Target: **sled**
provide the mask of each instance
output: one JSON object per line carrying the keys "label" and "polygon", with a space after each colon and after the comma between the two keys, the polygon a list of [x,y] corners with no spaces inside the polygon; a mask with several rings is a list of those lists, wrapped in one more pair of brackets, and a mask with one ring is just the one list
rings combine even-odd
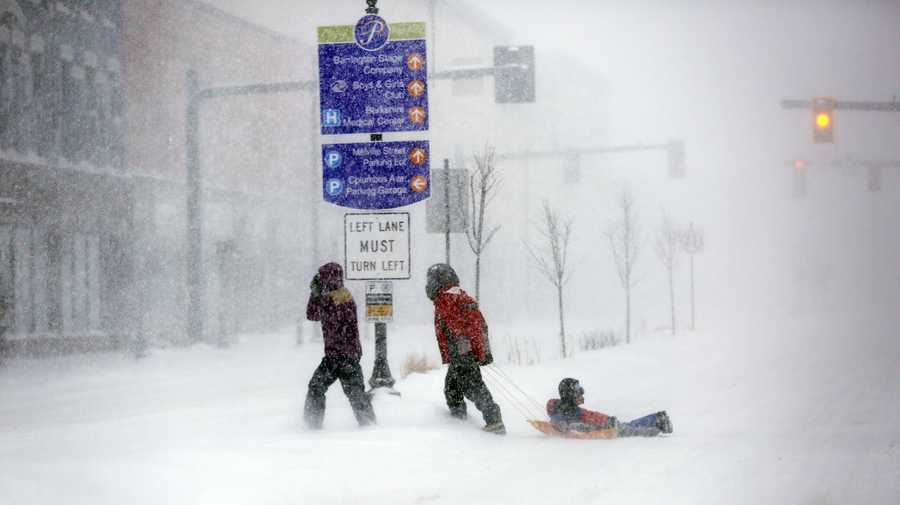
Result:
{"label": "sled", "polygon": [[561,438],[586,439],[610,439],[618,437],[616,428],[603,429],[587,432],[580,432],[576,431],[562,432],[558,431],[550,422],[537,420],[527,420],[533,427],[546,435]]}

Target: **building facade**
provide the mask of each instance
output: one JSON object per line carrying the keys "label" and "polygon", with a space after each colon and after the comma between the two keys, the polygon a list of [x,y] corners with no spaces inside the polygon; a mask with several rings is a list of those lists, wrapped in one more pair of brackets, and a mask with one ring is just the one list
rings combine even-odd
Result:
{"label": "building facade", "polygon": [[121,52],[122,13],[119,0],[0,0],[0,295],[9,309],[0,325],[6,328],[1,348],[7,352],[113,345],[123,332],[123,303],[130,279],[129,248],[131,197],[131,183],[124,165],[123,131],[125,111]]}
{"label": "building facade", "polygon": [[124,0],[124,57],[128,64],[125,87],[129,113],[126,130],[126,162],[135,185],[135,222],[136,330],[151,338],[175,342],[190,341],[188,321],[193,302],[189,287],[190,242],[199,236],[201,256],[203,339],[223,344],[235,333],[269,329],[295,321],[302,312],[303,292],[313,257],[313,203],[318,194],[312,145],[317,98],[309,92],[208,98],[199,102],[199,125],[194,133],[199,152],[201,233],[188,235],[187,110],[189,103],[189,73],[196,76],[196,90],[310,79],[314,65],[314,51],[290,38],[262,28],[193,0]]}

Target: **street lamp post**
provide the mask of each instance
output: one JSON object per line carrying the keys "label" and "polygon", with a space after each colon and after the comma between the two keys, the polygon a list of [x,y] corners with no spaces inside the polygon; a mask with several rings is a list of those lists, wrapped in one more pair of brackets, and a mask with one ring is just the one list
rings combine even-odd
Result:
{"label": "street lamp post", "polygon": [[[187,329],[189,340],[196,342],[203,338],[206,315],[206,274],[203,259],[203,175],[199,149],[200,115],[201,107],[205,100],[221,97],[258,95],[315,90],[318,85],[317,81],[297,81],[208,88],[200,89],[196,71],[190,69],[187,74],[186,137],[187,199],[188,297]],[[317,228],[317,211],[312,215],[314,231]],[[317,250],[318,236],[313,232],[313,247]]]}

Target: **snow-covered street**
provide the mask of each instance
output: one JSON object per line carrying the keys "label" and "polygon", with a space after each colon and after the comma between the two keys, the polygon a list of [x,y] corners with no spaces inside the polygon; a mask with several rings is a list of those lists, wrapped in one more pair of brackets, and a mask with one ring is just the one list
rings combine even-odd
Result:
{"label": "snow-covered street", "polygon": [[[375,398],[378,426],[359,430],[339,386],[330,388],[324,431],[305,431],[299,418],[307,380],[322,354],[319,341],[296,347],[289,333],[246,336],[230,350],[204,346],[154,351],[140,362],[120,353],[8,361],[0,371],[0,484],[6,504],[226,504],[389,503],[397,504],[596,503],[636,504],[793,503],[816,505],[848,503],[890,504],[900,496],[900,400],[897,387],[898,345],[874,335],[840,346],[808,324],[790,338],[762,327],[739,331],[648,335],[638,342],[527,366],[499,366],[539,403],[555,395],[556,384],[563,376],[578,376],[586,390],[586,406],[627,419],[665,408],[673,418],[675,433],[667,437],[588,441],[546,439],[530,427],[489,378],[488,383],[502,407],[509,434],[503,438],[480,432],[481,420],[471,403],[469,421],[450,419],[442,402],[443,370],[411,375],[395,385],[403,397],[380,395]],[[399,380],[400,356],[434,341],[426,328],[398,328],[390,349],[393,372]],[[371,372],[373,341],[365,340],[363,368]]]}

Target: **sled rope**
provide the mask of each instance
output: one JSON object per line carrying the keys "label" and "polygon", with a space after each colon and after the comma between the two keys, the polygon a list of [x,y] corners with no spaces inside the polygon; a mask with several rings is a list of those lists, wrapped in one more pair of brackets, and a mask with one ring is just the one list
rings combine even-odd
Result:
{"label": "sled rope", "polygon": [[499,395],[516,409],[523,418],[526,420],[534,416],[529,411],[495,375],[491,373],[489,373],[484,376],[489,379],[495,391],[499,393]]}
{"label": "sled rope", "polygon": [[543,416],[544,409],[543,405],[536,401],[533,397],[529,395],[522,389],[501,369],[495,365],[491,364],[488,366],[495,372],[508,381],[512,386],[516,388],[523,397],[527,399],[536,410],[539,414],[538,418],[539,417]]}
{"label": "sled rope", "polygon": [[497,390],[526,420],[543,418],[542,410],[538,407],[536,402],[511,380],[511,378],[493,365],[489,365],[483,368],[489,373],[487,375],[495,385]]}

